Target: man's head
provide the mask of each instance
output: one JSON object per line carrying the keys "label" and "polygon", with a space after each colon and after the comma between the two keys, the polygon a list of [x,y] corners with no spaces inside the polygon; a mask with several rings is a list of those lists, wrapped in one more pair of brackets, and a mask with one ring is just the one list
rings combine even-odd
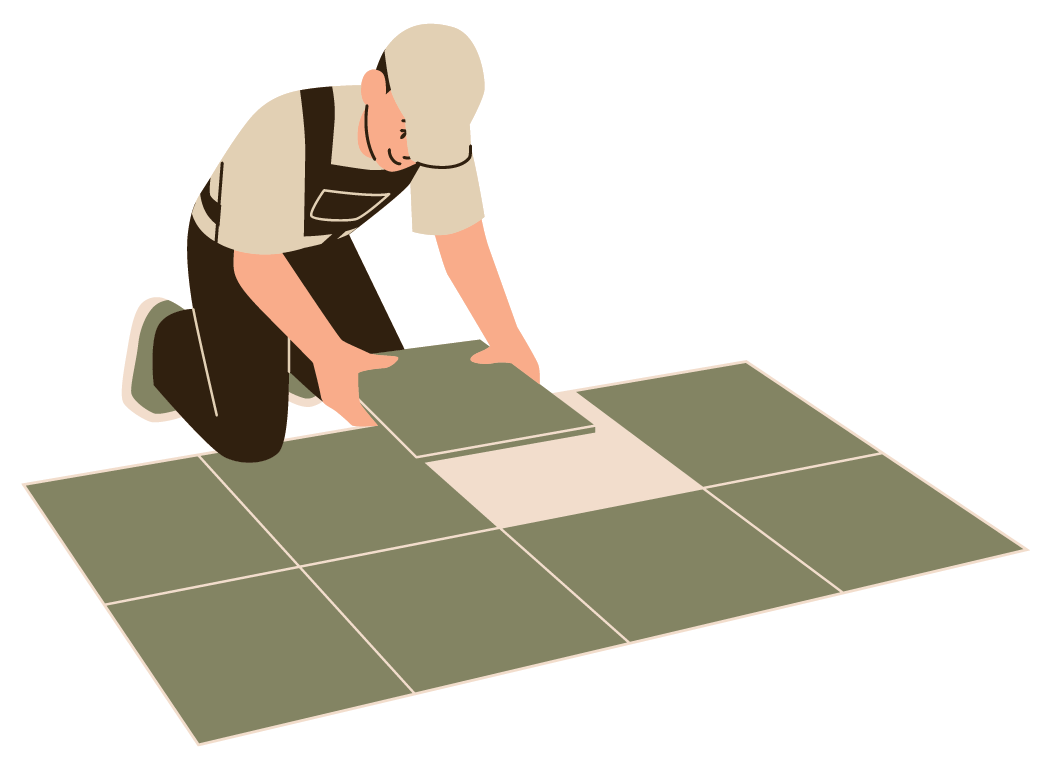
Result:
{"label": "man's head", "polygon": [[415,164],[440,168],[459,166],[470,158],[470,123],[483,96],[484,82],[480,61],[472,42],[458,29],[442,25],[427,24],[413,27],[399,34],[387,47],[376,69],[368,71],[361,81],[361,96],[366,106],[359,132],[359,144],[384,170],[395,171],[405,169]]}

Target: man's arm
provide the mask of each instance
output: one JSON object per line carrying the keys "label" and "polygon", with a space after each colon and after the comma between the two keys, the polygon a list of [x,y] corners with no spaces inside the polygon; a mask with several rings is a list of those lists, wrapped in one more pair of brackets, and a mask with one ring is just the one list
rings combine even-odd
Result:
{"label": "man's arm", "polygon": [[486,239],[482,220],[452,235],[440,235],[436,238],[446,272],[489,344],[489,348],[474,355],[471,360],[477,363],[510,362],[538,383],[540,377],[538,363],[516,324]]}
{"label": "man's arm", "polygon": [[396,361],[396,357],[369,354],[345,342],[338,336],[288,262],[283,254],[254,255],[235,251],[234,256],[234,274],[240,285],[257,306],[308,356],[314,364],[323,402],[335,410],[355,427],[376,425],[359,403],[358,388],[358,372],[390,366]]}

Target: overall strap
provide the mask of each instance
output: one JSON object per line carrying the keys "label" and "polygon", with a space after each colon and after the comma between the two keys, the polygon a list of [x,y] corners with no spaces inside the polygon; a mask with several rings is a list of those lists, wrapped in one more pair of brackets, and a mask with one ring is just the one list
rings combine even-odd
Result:
{"label": "overall strap", "polygon": [[331,163],[335,120],[335,101],[332,86],[300,90],[305,140],[304,220],[307,224],[311,204],[320,194]]}

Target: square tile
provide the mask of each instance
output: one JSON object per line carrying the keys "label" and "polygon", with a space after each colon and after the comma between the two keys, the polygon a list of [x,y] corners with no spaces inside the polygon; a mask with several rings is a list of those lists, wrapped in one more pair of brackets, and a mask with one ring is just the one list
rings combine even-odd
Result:
{"label": "square tile", "polygon": [[408,689],[299,570],[283,572],[113,605],[110,610],[198,742],[205,742],[406,694]]}
{"label": "square tile", "polygon": [[883,455],[715,488],[713,493],[842,589],[851,589],[1019,550],[1020,547]]}
{"label": "square tile", "polygon": [[505,527],[699,490],[697,483],[574,391],[555,394],[595,426],[596,433],[432,462],[429,466],[495,524]]}
{"label": "square tile", "polygon": [[197,457],[179,460],[29,485],[28,489],[103,600],[110,602],[292,566],[290,560]]}
{"label": "square tile", "polygon": [[267,461],[246,464],[231,461],[214,454],[204,458],[299,563],[309,563],[489,528],[493,525],[422,462],[414,458],[382,428],[363,428],[286,442],[279,454]]}
{"label": "square tile", "polygon": [[390,368],[363,372],[358,376],[362,403],[378,421],[392,432],[412,454],[427,461],[448,457],[593,432],[593,428],[582,416],[511,364],[476,364],[470,361],[471,356],[487,347],[482,341],[470,341],[391,352],[400,359]]}
{"label": "square tile", "polygon": [[621,639],[502,532],[494,531],[310,567],[307,571],[416,691],[471,679],[622,643]]}
{"label": "square tile", "polygon": [[515,527],[507,531],[595,610],[632,641],[836,593],[835,589],[704,492],[696,492]]}
{"label": "square tile", "polygon": [[874,449],[747,364],[741,364],[581,391],[580,394],[704,486],[874,453]]}

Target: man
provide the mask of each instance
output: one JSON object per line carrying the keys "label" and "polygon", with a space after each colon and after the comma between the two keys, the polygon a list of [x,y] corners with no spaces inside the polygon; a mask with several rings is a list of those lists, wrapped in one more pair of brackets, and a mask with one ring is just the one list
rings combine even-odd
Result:
{"label": "man", "polygon": [[376,425],[358,402],[358,373],[392,366],[398,358],[374,354],[404,349],[349,235],[411,185],[413,232],[435,235],[446,272],[490,345],[471,359],[479,363],[510,362],[538,382],[539,366],[515,323],[485,238],[469,126],[485,89],[480,61],[471,41],[461,31],[443,25],[421,25],[402,32],[387,47],[376,69],[365,73],[360,85],[309,89],[281,96],[261,108],[240,132],[197,199],[188,228],[188,268],[193,308],[187,311],[164,299],[147,300],[135,316],[124,379],[124,400],[132,410],[151,421],[183,417],[219,454],[243,462],[266,460],[278,452],[285,438],[288,387],[298,401],[319,397],[354,426]]}

